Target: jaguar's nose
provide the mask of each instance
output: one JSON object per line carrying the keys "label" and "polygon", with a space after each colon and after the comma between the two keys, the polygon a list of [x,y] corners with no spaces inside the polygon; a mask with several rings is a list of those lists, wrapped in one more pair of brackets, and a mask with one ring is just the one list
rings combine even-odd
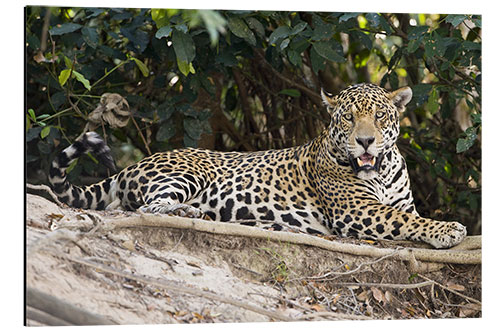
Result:
{"label": "jaguar's nose", "polygon": [[366,151],[370,145],[375,141],[375,138],[372,136],[368,137],[356,137],[356,142],[362,146]]}

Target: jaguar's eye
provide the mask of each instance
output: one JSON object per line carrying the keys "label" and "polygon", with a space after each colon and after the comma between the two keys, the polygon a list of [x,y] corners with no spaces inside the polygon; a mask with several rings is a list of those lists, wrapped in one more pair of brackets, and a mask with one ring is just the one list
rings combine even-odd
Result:
{"label": "jaguar's eye", "polygon": [[353,117],[352,113],[347,113],[343,115],[344,119],[349,120],[347,121],[351,121],[353,118]]}
{"label": "jaguar's eye", "polygon": [[377,111],[379,112],[376,112],[376,118],[379,119],[383,118],[385,115],[385,113],[381,111]]}

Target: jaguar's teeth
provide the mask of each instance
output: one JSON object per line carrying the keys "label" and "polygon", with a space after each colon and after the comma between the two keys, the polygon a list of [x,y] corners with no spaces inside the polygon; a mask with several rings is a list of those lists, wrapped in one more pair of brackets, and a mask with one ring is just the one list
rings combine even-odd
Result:
{"label": "jaguar's teeth", "polygon": [[359,167],[362,167],[368,165],[375,166],[376,161],[376,157],[374,156],[368,161],[364,162],[360,157],[356,158],[356,161]]}

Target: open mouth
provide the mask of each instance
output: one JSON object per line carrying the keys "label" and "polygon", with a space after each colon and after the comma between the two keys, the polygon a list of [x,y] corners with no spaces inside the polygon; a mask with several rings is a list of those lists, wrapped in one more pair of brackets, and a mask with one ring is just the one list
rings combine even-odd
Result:
{"label": "open mouth", "polygon": [[356,158],[356,161],[359,167],[362,168],[366,166],[370,167],[374,167],[376,162],[376,157],[371,155],[367,153],[365,153]]}
{"label": "open mouth", "polygon": [[368,153],[365,153],[357,157],[355,157],[351,155],[349,159],[350,161],[351,166],[356,174],[360,172],[361,171],[369,171],[373,170],[377,172],[379,171],[381,157],[374,156]]}

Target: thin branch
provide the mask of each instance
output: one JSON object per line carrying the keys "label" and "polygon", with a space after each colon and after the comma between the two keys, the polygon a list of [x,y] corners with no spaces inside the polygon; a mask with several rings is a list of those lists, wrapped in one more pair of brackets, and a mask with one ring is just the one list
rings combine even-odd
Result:
{"label": "thin branch", "polygon": [[337,313],[328,311],[320,311],[322,312],[317,312],[301,316],[298,320],[308,320],[315,319],[319,317],[327,319],[340,320],[373,320],[374,318],[366,316],[350,314],[341,313]]}
{"label": "thin branch", "polygon": [[332,284],[337,286],[352,287],[354,286],[359,287],[374,287],[394,289],[412,289],[419,288],[427,286],[434,284],[434,281],[426,281],[422,282],[413,284],[401,284],[379,283],[368,283],[346,282],[339,282],[337,283],[333,282]]}
{"label": "thin branch", "polygon": [[418,276],[424,279],[433,283],[441,288],[446,290],[456,295],[468,300],[472,302],[480,305],[482,304],[480,301],[473,298],[465,295],[457,291],[447,287],[431,279],[426,277],[421,274],[418,274]]}
{"label": "thin branch", "polygon": [[141,138],[148,153],[148,156],[152,155],[151,151],[144,136],[137,123],[135,120],[133,115],[131,115],[130,118],[131,119],[139,134],[139,135]]}

